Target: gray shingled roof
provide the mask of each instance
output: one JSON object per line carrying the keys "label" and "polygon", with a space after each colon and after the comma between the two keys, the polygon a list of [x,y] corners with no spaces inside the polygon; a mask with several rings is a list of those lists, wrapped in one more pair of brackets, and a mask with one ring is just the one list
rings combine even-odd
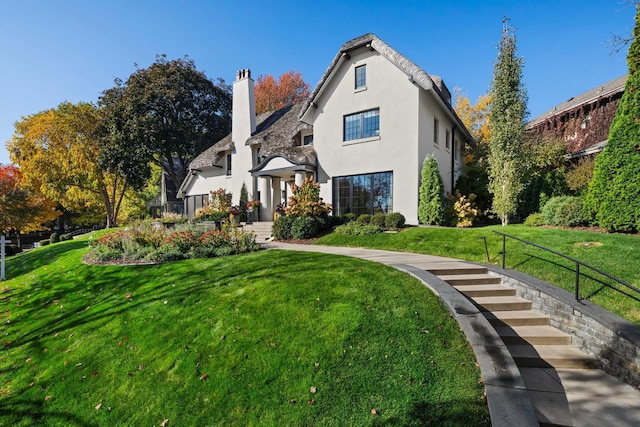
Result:
{"label": "gray shingled roof", "polygon": [[294,138],[297,133],[304,129],[313,129],[310,125],[300,122],[298,117],[303,104],[299,103],[273,112],[259,127],[258,125],[256,131],[245,143],[251,146],[260,145],[261,149],[259,153],[263,156],[269,156],[273,154],[277,154],[281,149],[294,146]]}
{"label": "gray shingled roof", "polygon": [[260,171],[269,161],[278,156],[282,157],[296,165],[307,165],[315,168],[317,165],[317,157],[315,149],[311,146],[293,146],[291,147],[281,147],[276,151],[274,151],[270,154],[254,168],[249,171],[252,172]]}
{"label": "gray shingled roof", "polygon": [[[448,108],[469,141],[473,139],[466,128],[453,109],[450,103],[450,95],[443,81],[440,77],[428,74],[414,63],[385,43],[374,34],[369,33],[349,41],[342,45],[342,46],[328,67],[308,99],[304,104],[300,113],[301,118],[312,105],[334,70],[338,65],[343,55],[348,54],[348,52],[364,46],[368,46],[378,52],[384,57],[401,70],[409,77],[420,87],[425,90],[433,90]],[[443,90],[447,90],[447,95],[443,94]]]}
{"label": "gray shingled roof", "polygon": [[[243,144],[252,146],[261,145],[260,155],[265,157],[280,155],[293,163],[300,164],[309,164],[309,154],[298,150],[288,150],[294,147],[294,137],[300,130],[313,128],[311,126],[299,121],[298,117],[302,103],[258,115],[256,119],[256,132]],[[215,165],[222,157],[224,153],[234,148],[236,143],[243,143],[239,141],[234,142],[229,134],[199,155],[190,163],[189,168],[192,170]],[[315,165],[315,152],[312,159]]]}
{"label": "gray shingled roof", "polygon": [[552,117],[571,110],[581,105],[595,101],[600,98],[603,98],[624,90],[625,84],[627,79],[627,75],[624,75],[586,92],[571,98],[536,117],[527,123],[527,128],[531,128],[544,121]]}
{"label": "gray shingled roof", "polygon": [[[232,135],[231,133],[226,136],[214,144],[195,158],[189,165],[189,169],[192,170],[215,165],[222,157],[225,152],[232,150],[235,146],[232,140]],[[275,112],[267,112],[256,116],[256,132],[262,127],[264,127],[264,124]]]}

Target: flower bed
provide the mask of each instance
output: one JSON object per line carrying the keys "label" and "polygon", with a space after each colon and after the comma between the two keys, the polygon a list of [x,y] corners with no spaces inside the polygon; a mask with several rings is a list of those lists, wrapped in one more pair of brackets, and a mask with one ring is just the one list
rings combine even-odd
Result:
{"label": "flower bed", "polygon": [[149,223],[142,223],[129,229],[121,230],[106,234],[100,238],[89,242],[90,250],[86,257],[86,261],[92,263],[127,263],[160,262],[185,259],[215,257],[250,252],[258,250],[260,246],[256,243],[254,234],[228,224],[223,226],[222,230],[215,230],[197,225],[180,225],[173,229],[159,228]]}

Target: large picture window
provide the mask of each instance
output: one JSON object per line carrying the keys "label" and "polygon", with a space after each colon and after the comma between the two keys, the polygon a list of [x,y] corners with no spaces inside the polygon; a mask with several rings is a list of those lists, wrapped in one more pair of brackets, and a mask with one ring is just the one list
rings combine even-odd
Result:
{"label": "large picture window", "polygon": [[379,108],[353,114],[344,116],[344,141],[348,141],[363,138],[377,136],[379,135],[380,124],[379,115]]}
{"label": "large picture window", "polygon": [[353,213],[357,216],[362,214],[389,213],[393,211],[392,197],[393,179],[393,172],[376,173],[337,177],[333,177],[333,209],[334,215],[341,216],[347,213]]}

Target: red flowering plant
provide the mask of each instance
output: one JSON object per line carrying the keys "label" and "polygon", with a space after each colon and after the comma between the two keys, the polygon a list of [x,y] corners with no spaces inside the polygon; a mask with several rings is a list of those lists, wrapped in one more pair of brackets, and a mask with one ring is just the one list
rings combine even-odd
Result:
{"label": "red flowering plant", "polygon": [[212,247],[214,248],[222,246],[227,243],[228,237],[226,233],[222,231],[218,230],[209,230],[201,235],[199,239],[202,245],[208,247]]}
{"label": "red flowering plant", "polygon": [[246,205],[246,208],[250,210],[253,209],[259,208],[259,207],[261,204],[259,200],[251,200],[253,201],[249,201]]}
{"label": "red flowering plant", "polygon": [[182,252],[186,252],[194,247],[199,245],[200,241],[197,234],[192,231],[187,230],[183,231],[177,231],[173,232],[167,236],[164,240],[164,245],[171,246]]}

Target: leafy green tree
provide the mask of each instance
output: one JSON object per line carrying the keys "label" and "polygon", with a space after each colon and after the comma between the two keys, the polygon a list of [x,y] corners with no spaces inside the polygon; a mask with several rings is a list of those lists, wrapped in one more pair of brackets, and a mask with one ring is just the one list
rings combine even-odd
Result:
{"label": "leafy green tree", "polygon": [[639,120],[640,114],[640,9],[636,11],[635,26],[633,31],[634,39],[629,49],[627,59],[629,74],[625,85],[625,89],[609,132],[607,147],[596,158],[593,174],[586,200],[586,207],[594,216],[600,226],[611,231],[631,232],[640,231],[640,124]]}
{"label": "leafy green tree", "polygon": [[129,186],[126,177],[102,168],[98,162],[101,146],[99,142],[101,138],[99,112],[93,104],[87,103],[72,104],[65,101],[54,109],[47,110],[24,118],[15,124],[15,132],[12,140],[6,144],[13,162],[19,166],[26,186],[40,192],[49,199],[58,203],[66,210],[77,213],[94,212],[98,209],[106,218],[107,227],[116,226],[116,220],[124,194]]}
{"label": "leafy green tree", "polygon": [[438,164],[435,158],[431,156],[427,156],[423,163],[421,178],[421,184],[419,190],[419,196],[418,217],[421,223],[426,224],[432,224],[441,225],[444,221],[444,215],[445,211],[443,202],[444,192],[444,185],[438,169]]}
{"label": "leafy green tree", "polygon": [[494,73],[491,90],[492,103],[489,122],[491,138],[489,145],[489,189],[493,196],[492,211],[498,215],[503,226],[508,224],[510,215],[516,214],[519,195],[523,187],[522,181],[525,170],[523,159],[522,143],[524,134],[524,123],[527,113],[526,106],[527,98],[526,91],[522,82],[523,59],[516,55],[516,39],[514,29],[505,22],[499,47],[498,58],[494,68]]}
{"label": "leafy green tree", "polygon": [[130,178],[133,183],[142,184],[149,178],[150,170],[146,165],[152,162],[162,165],[177,189],[181,184],[187,172],[189,162],[213,143],[228,134],[231,128],[231,88],[220,78],[215,84],[203,72],[196,69],[194,61],[188,58],[168,60],[165,55],[156,56],[156,61],[147,68],[136,70],[124,83],[117,78],[113,89],[104,90],[98,104],[106,109],[105,119],[110,138],[105,140],[109,147],[101,158],[102,164],[119,171]]}

